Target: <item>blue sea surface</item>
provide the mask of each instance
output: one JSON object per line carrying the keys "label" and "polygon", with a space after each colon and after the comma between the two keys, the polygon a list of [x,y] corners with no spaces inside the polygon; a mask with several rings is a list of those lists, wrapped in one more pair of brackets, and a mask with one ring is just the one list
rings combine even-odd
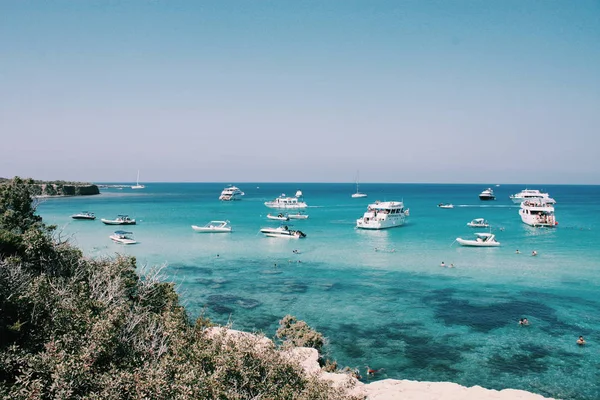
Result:
{"label": "blue sea surface", "polygon": [[[439,184],[360,184],[368,198],[353,199],[355,184],[273,183],[237,183],[246,194],[240,202],[220,202],[217,197],[228,183],[148,183],[143,190],[107,188],[98,196],[43,199],[37,208],[46,223],[57,225],[62,238],[67,237],[90,257],[113,256],[118,253],[136,256],[140,270],[161,265],[168,280],[173,280],[191,317],[203,314],[219,324],[231,323],[234,329],[263,332],[272,338],[282,317],[291,313],[328,337],[327,356],[342,366],[385,369],[376,377],[425,381],[451,381],[467,386],[479,385],[491,389],[515,388],[563,399],[600,399],[600,289],[598,230],[600,223],[600,186],[545,185],[529,187],[547,190],[556,201],[557,228],[533,228],[523,224],[509,196],[525,188],[520,185],[492,186],[498,200],[485,202],[477,199],[485,185]],[[308,234],[306,239],[296,240],[264,237],[258,229],[279,224],[265,217],[272,210],[263,205],[283,193],[291,195],[302,189],[310,218],[288,223]],[[374,200],[404,201],[410,212],[407,225],[386,231],[355,230],[355,222]],[[472,238],[477,230],[465,225],[474,218],[487,218],[501,246],[497,248],[468,248],[457,245],[455,237]],[[110,218],[126,213],[139,222],[128,228],[140,243],[127,247],[112,242],[108,236],[119,227],[102,225],[99,218]],[[233,233],[195,233],[190,225],[203,225],[211,220],[231,220]],[[70,215],[83,210],[95,212],[99,219],[93,221],[72,220]],[[437,203],[454,203],[454,209],[439,209]],[[579,334],[586,338],[586,346],[575,345]],[[518,320],[527,316],[530,326],[519,326]],[[456,268],[440,268],[441,261]]]}

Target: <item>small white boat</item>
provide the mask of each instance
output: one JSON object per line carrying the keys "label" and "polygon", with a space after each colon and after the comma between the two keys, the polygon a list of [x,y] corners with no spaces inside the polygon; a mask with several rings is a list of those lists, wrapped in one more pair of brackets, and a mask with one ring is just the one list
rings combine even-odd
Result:
{"label": "small white boat", "polygon": [[301,212],[297,212],[299,213],[291,214],[286,214],[289,219],[299,219],[301,220],[310,218],[308,217],[310,216]]}
{"label": "small white boat", "polygon": [[259,231],[269,237],[274,237],[285,238],[296,239],[305,238],[306,234],[299,230],[292,230],[286,225],[275,228],[263,228]]}
{"label": "small white boat", "polygon": [[467,226],[475,228],[488,228],[489,226],[489,222],[482,218],[477,218],[475,219],[474,219],[468,223],[467,222]]}
{"label": "small white boat", "polygon": [[125,215],[118,215],[114,220],[102,219],[101,220],[104,224],[109,225],[135,225],[136,223],[135,219],[131,219],[129,216]]}
{"label": "small white boat", "polygon": [[120,231],[115,231],[112,235],[108,236],[116,243],[119,243],[128,245],[131,244],[135,244],[138,242],[132,237],[133,233],[132,232],[122,231],[118,230]]}
{"label": "small white boat", "polygon": [[140,184],[139,181],[139,171],[138,169],[136,185],[131,186],[131,189],[144,189],[145,187],[145,186]]}
{"label": "small white boat", "polygon": [[399,227],[404,224],[409,214],[409,210],[404,208],[404,202],[388,201],[386,202],[376,202],[369,205],[362,217],[356,220],[356,227],[362,229],[370,229],[375,230]]}
{"label": "small white boat", "polygon": [[437,205],[439,206],[437,207],[445,209],[450,209],[454,208],[454,205],[449,203],[441,203]]}
{"label": "small white boat", "polygon": [[203,226],[199,226],[193,225],[191,226],[193,230],[197,232],[210,233],[225,233],[232,232],[232,228],[229,221],[211,221]]}
{"label": "small white boat", "polygon": [[277,215],[272,215],[269,213],[268,215],[267,213],[267,218],[272,220],[289,221],[290,218],[288,216],[281,213],[280,213]]}
{"label": "small white boat", "polygon": [[267,207],[271,208],[282,209],[300,209],[308,207],[306,203],[302,200],[302,193],[299,189],[293,197],[288,197],[284,194],[273,200],[264,203]]}
{"label": "small white boat", "polygon": [[491,200],[495,200],[495,196],[493,190],[490,188],[488,188],[484,190],[479,194],[479,199],[484,201]]}
{"label": "small white boat", "polygon": [[85,211],[82,212],[77,214],[75,214],[71,216],[73,219],[82,220],[95,220],[96,218],[95,214],[91,212]]}
{"label": "small white boat", "polygon": [[463,246],[478,247],[496,247],[500,246],[500,242],[495,240],[495,235],[491,233],[476,233],[476,240],[471,240],[459,238],[455,239],[459,244]]}
{"label": "small white boat", "polygon": [[230,201],[241,200],[241,197],[245,195],[245,193],[241,191],[238,187],[232,185],[225,188],[224,188],[219,197],[219,200],[226,201]]}
{"label": "small white boat", "polygon": [[523,223],[536,227],[554,227],[559,224],[556,220],[554,212],[555,211],[553,203],[548,203],[543,199],[538,198],[538,199],[527,200],[522,202],[519,212]]}

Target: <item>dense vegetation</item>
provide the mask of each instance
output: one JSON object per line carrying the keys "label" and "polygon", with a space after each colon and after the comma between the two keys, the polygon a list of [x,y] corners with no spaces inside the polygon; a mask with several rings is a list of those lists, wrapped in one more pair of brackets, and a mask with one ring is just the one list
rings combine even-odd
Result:
{"label": "dense vegetation", "polygon": [[[256,335],[249,335],[237,339],[210,329],[211,322],[203,317],[191,322],[172,285],[160,279],[159,271],[149,271],[142,277],[137,274],[135,258],[91,259],[84,257],[80,250],[56,238],[53,227],[45,225],[36,213],[32,200],[34,186],[30,182],[16,178],[0,186],[0,397],[15,399],[85,398],[98,399],[346,399],[346,395],[313,376],[307,376],[299,366],[290,361],[276,345]],[[285,345],[309,344],[319,349],[323,344],[322,336],[291,316],[282,319],[279,335]]]}
{"label": "dense vegetation", "polygon": [[[74,182],[58,180],[54,181],[45,181],[29,179],[21,182],[24,184],[31,186],[31,194],[35,196],[70,196],[93,195],[100,193],[98,186],[90,183]],[[11,181],[5,178],[0,178],[0,185],[6,184],[10,184]]]}

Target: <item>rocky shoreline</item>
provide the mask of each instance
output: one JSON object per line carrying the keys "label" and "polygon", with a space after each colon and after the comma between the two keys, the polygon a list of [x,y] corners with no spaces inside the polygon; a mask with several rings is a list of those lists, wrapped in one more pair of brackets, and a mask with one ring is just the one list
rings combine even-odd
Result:
{"label": "rocky shoreline", "polygon": [[[554,400],[540,395],[522,390],[510,389],[496,390],[483,388],[479,386],[467,387],[451,382],[422,382],[406,380],[385,379],[369,383],[362,382],[350,374],[343,372],[325,372],[319,364],[319,354],[316,349],[304,347],[299,347],[284,351],[290,360],[299,364],[308,375],[315,375],[320,379],[328,381],[333,387],[342,388],[350,395],[368,400]],[[225,335],[234,338],[242,338],[252,334],[222,327],[208,328],[210,335],[222,334],[225,329]],[[261,337],[258,343],[264,345],[273,345],[272,341],[265,337]]]}

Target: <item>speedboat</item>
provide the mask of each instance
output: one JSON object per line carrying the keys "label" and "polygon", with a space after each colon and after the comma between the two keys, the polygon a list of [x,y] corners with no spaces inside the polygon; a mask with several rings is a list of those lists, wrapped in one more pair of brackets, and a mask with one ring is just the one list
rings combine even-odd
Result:
{"label": "speedboat", "polygon": [[293,197],[288,197],[284,194],[273,200],[264,203],[267,207],[271,208],[282,209],[300,209],[308,207],[306,203],[302,199],[302,193],[299,189]]}
{"label": "speedboat", "polygon": [[194,231],[206,233],[225,233],[232,232],[232,228],[230,225],[229,221],[211,221],[203,226],[199,226],[193,225],[191,226]]}
{"label": "speedboat", "polygon": [[486,188],[488,189],[483,190],[479,195],[480,200],[485,200],[483,201],[490,200],[495,200],[495,196],[493,190],[490,188]]}
{"label": "speedboat", "polygon": [[108,236],[116,243],[127,244],[135,244],[138,242],[132,237],[133,233],[131,232],[124,231],[118,230],[120,231],[115,231],[112,235]]}
{"label": "speedboat", "polygon": [[536,227],[555,227],[558,223],[555,218],[554,211],[554,207],[553,203],[548,203],[541,199],[536,199],[532,200],[522,201],[519,213],[523,222],[528,225]]}
{"label": "speedboat", "polygon": [[391,201],[385,202],[376,202],[369,205],[362,217],[356,220],[356,228],[378,230],[402,226],[405,222],[406,218],[409,214],[409,210],[404,208],[403,202]]}
{"label": "speedboat", "polygon": [[288,216],[281,213],[280,213],[277,215],[271,215],[270,213],[266,215],[268,219],[284,221],[288,221],[290,219]]}
{"label": "speedboat", "polygon": [[463,246],[480,247],[496,247],[500,246],[500,242],[495,240],[495,235],[491,233],[476,233],[476,240],[471,240],[459,238],[455,239],[459,244]]}
{"label": "speedboat", "polygon": [[542,199],[545,203],[550,204],[554,204],[557,202],[553,198],[549,197],[549,194],[536,189],[525,189],[520,192],[510,196],[510,198],[513,202],[520,205],[523,201],[530,200]]}
{"label": "speedboat", "polygon": [[104,224],[109,225],[135,225],[136,223],[135,219],[131,219],[129,216],[125,215],[118,215],[114,220],[102,219],[101,220]]}
{"label": "speedboat", "polygon": [[95,220],[96,217],[94,213],[86,211],[83,211],[83,212],[76,214],[75,214],[71,216],[73,219],[82,220]]}
{"label": "speedboat", "polygon": [[467,223],[467,226],[475,228],[485,228],[489,227],[489,224],[485,219],[481,218],[476,218],[477,219],[473,219],[471,222]]}
{"label": "speedboat", "polygon": [[242,200],[240,198],[246,194],[237,187],[232,185],[225,188],[224,188],[219,197],[219,200],[226,201]]}
{"label": "speedboat", "polygon": [[300,220],[309,218],[309,215],[305,214],[301,212],[298,212],[294,214],[286,214],[289,219],[300,219]]}
{"label": "speedboat", "polygon": [[299,230],[292,230],[286,225],[275,228],[263,228],[259,231],[264,234],[268,237],[272,237],[287,238],[296,239],[305,238],[306,234]]}
{"label": "speedboat", "polygon": [[450,209],[454,208],[453,204],[447,203],[442,203],[438,204],[438,206],[439,208]]}

